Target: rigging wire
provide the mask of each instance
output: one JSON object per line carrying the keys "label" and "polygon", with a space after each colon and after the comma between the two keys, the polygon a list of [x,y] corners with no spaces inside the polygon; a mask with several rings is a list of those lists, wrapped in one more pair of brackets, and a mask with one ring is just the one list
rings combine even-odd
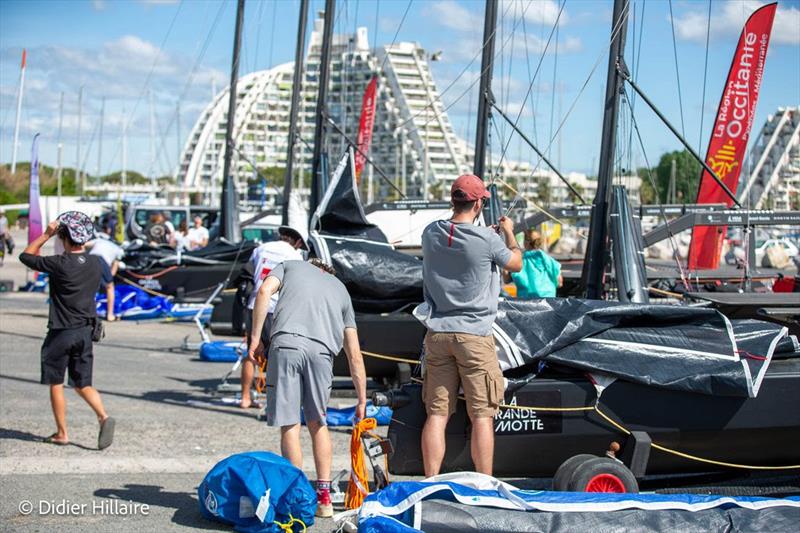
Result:
{"label": "rigging wire", "polygon": [[379,25],[380,4],[380,0],[375,0],[375,4],[376,8],[375,11],[375,16],[374,29],[375,29],[373,37],[373,50],[376,51],[377,49],[377,41]]}
{"label": "rigging wire", "polygon": [[275,22],[277,18],[277,7],[278,3],[276,0],[273,4],[273,8],[271,26],[270,46],[269,51],[269,59],[268,68],[273,68],[273,58],[275,35]]}
{"label": "rigging wire", "polygon": [[[259,52],[261,37],[262,22],[263,20],[264,2],[260,2],[257,13],[256,22],[257,29],[256,34],[256,41],[255,45],[254,58],[252,70],[257,72],[258,68],[258,64]],[[271,67],[271,61],[270,63],[267,68]],[[274,19],[274,12],[273,17]]]}
{"label": "rigging wire", "polygon": [[705,109],[706,89],[708,69],[709,46],[710,34],[711,12],[711,0],[708,0],[707,30],[706,35],[705,52],[704,69],[703,86],[701,110],[698,146],[698,153],[701,153],[703,136],[704,115]]}
{"label": "rigging wire", "polygon": [[[123,117],[123,124],[130,124],[144,95],[149,89],[150,81],[160,58],[161,58],[164,47],[174,27],[183,6],[183,0],[181,0],[169,25],[166,33],[162,41],[156,54],[150,69],[145,79],[144,83],[135,103],[129,115]],[[108,168],[110,173],[110,166],[116,159],[117,155],[121,149],[121,138],[117,145],[116,149]]]}
{"label": "rigging wire", "polygon": [[682,135],[685,137],[684,112],[683,108],[682,97],[681,83],[680,79],[678,58],[674,19],[673,15],[672,0],[669,0],[669,6],[670,18],[672,33],[673,49],[678,92],[678,98],[680,111]]}
{"label": "rigging wire", "polygon": [[544,48],[541,54],[535,71],[529,85],[521,106],[514,123],[514,128],[512,128],[512,133],[508,138],[500,156],[500,161],[498,168],[502,165],[503,160],[508,149],[513,135],[513,131],[517,126],[524,110],[525,105],[535,85],[535,82],[553,37],[557,33],[557,29],[566,4],[566,0],[561,5],[557,17]]}
{"label": "rigging wire", "polygon": [[[220,7],[213,22],[205,41],[200,51],[182,91],[178,99],[181,101],[185,99],[192,86],[194,79],[201,62],[205,55],[208,49],[218,24],[221,20],[221,16],[228,4],[227,2],[221,2]],[[173,115],[167,126],[167,130],[171,129],[176,117]]]}
{"label": "rigging wire", "polygon": [[[414,0],[409,0],[403,15],[399,23],[389,48],[393,48],[396,42],[398,36],[409,12]],[[384,57],[383,61],[379,70],[382,73],[389,56],[388,52]],[[376,16],[377,18],[377,11]]]}
{"label": "rigging wire", "polygon": [[[562,119],[554,135],[549,141],[548,150],[552,145],[555,138],[560,132],[569,117],[574,110],[577,103],[587,87],[596,70],[607,53],[607,50],[616,38],[622,27],[622,21],[627,17],[627,13],[630,9],[630,2],[626,2],[618,20],[617,20],[612,28],[611,37],[607,46],[602,49],[588,75],[578,92],[567,112]],[[540,157],[531,173],[533,177],[543,161],[544,160]]]}
{"label": "rigging wire", "polygon": [[638,125],[633,112],[626,88],[623,85],[623,98],[627,105],[631,113],[632,124],[639,142],[643,157],[646,165],[648,178],[656,196],[656,199],[660,207],[660,211],[669,237],[669,241],[673,252],[673,257],[677,265],[680,276],[685,288],[690,291],[690,286],[687,280],[685,272],[679,258],[678,250],[674,235],[671,229],[663,204],[660,200],[660,195],[658,189],[658,185],[653,175]]}
{"label": "rigging wire", "polygon": [[[478,56],[480,56],[487,43],[485,41],[472,59],[459,74],[444,90],[439,93],[439,96],[432,99],[415,114],[408,119],[401,123],[398,127],[403,127],[412,122],[417,118],[424,114],[428,115],[428,109],[432,109],[438,101],[438,103],[443,102],[443,97],[455,84],[459,80],[472,64]],[[485,70],[491,67],[491,65],[487,65],[486,69],[481,71],[480,73],[466,89],[457,98],[438,113],[433,108],[433,118],[426,118],[426,122],[420,126],[424,126],[446,112],[461,100],[480,80]],[[506,40],[501,46],[500,50],[493,56],[492,63],[504,50],[508,40]],[[530,1],[524,10],[522,17],[523,18],[531,4]],[[516,25],[512,30],[512,34],[517,29]],[[503,16],[509,11],[511,3],[509,6]],[[492,34],[496,33],[496,27]]]}
{"label": "rigging wire", "polygon": [[[549,134],[552,139],[553,136],[553,125],[555,109],[555,105],[556,83],[557,79],[558,57],[559,33],[558,24],[555,24],[555,42],[553,68],[553,81],[551,85],[551,98],[550,113]],[[548,146],[547,157],[552,160],[551,148]],[[560,9],[560,14],[566,1],[559,1]]]}

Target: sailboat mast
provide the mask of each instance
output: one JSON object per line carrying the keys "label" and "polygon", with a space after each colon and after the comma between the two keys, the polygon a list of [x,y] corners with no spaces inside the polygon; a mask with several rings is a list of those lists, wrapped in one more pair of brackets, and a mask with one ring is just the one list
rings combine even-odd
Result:
{"label": "sailboat mast", "polygon": [[478,107],[475,144],[475,153],[473,171],[475,175],[483,179],[485,174],[486,154],[489,120],[492,102],[491,89],[497,16],[497,0],[486,0],[484,24],[483,49],[481,68],[481,75],[479,88]]}
{"label": "sailboat mast", "polygon": [[604,111],[601,148],[597,190],[592,206],[588,244],[583,267],[582,278],[586,297],[592,299],[601,299],[603,291],[603,277],[608,258],[608,222],[609,206],[611,200],[619,101],[623,80],[617,69],[617,65],[623,59],[628,20],[628,0],[614,0],[612,27],[612,39],[609,54],[607,80],[604,104]]}
{"label": "sailboat mast", "polygon": [[239,241],[240,237],[238,210],[238,200],[231,169],[231,165],[234,148],[233,132],[235,117],[238,73],[245,0],[238,0],[233,50],[229,92],[229,102],[225,137],[226,141],[224,162],[220,220],[220,236],[233,243]]}
{"label": "sailboat mast", "polygon": [[105,103],[106,99],[104,95],[101,101],[101,106],[99,122],[98,148],[97,159],[97,164],[96,179],[99,181],[101,174],[102,151],[103,131],[104,123]]}
{"label": "sailboat mast", "polygon": [[26,61],[26,50],[23,48],[19,83],[16,114],[12,152],[11,174],[15,173],[16,169],[18,143],[19,137],[19,131],[22,107]]}
{"label": "sailboat mast", "polygon": [[311,197],[310,196],[309,216],[313,216],[323,194],[322,163],[322,154],[325,137],[325,130],[326,104],[330,66],[330,56],[335,10],[335,0],[326,0],[324,16],[323,34],[318,81],[318,93],[315,118],[315,136],[312,166]]}
{"label": "sailboat mast", "polygon": [[75,184],[80,187],[81,196],[84,194],[84,186],[81,169],[81,137],[82,115],[82,102],[83,86],[79,87],[78,104],[78,119],[77,128],[76,151],[75,176]]}
{"label": "sailboat mast", "polygon": [[57,137],[57,168],[56,172],[57,186],[57,213],[61,213],[62,179],[62,156],[63,150],[62,137],[63,115],[64,92],[62,91],[60,95],[59,116],[59,123]]}
{"label": "sailboat mast", "polygon": [[281,220],[283,225],[288,225],[289,206],[292,184],[295,145],[297,133],[297,119],[304,66],[304,53],[308,8],[308,0],[301,0],[297,36],[293,78],[293,86],[289,120],[289,132],[286,163],[286,172],[284,184],[282,206],[282,216]]}

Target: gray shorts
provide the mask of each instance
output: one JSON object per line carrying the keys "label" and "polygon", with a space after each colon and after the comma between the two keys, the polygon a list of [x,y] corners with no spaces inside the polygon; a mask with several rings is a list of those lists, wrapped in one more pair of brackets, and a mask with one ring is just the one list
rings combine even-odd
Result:
{"label": "gray shorts", "polygon": [[266,415],[268,426],[289,426],[301,423],[300,413],[302,408],[306,421],[318,421],[325,425],[327,406],[331,391],[333,372],[333,354],[322,344],[298,335],[284,333],[273,337],[269,351],[266,375]]}

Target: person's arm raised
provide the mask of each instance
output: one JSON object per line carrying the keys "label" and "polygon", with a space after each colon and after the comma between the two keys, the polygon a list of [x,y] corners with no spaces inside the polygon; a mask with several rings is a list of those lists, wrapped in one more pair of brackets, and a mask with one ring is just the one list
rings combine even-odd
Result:
{"label": "person's arm raised", "polygon": [[351,375],[358,399],[356,407],[356,419],[360,420],[364,418],[366,413],[366,373],[362,353],[361,353],[357,330],[353,328],[346,328],[344,331],[344,349],[347,356]]}
{"label": "person's arm raised", "polygon": [[523,263],[522,260],[522,252],[516,240],[513,230],[514,225],[512,220],[507,217],[501,217],[499,221],[499,227],[502,235],[503,235],[506,245],[512,254],[511,258],[503,268],[508,271],[513,272],[517,272],[521,271]]}
{"label": "person's arm raised", "polygon": [[28,244],[22,253],[34,255],[38,255],[41,248],[57,231],[60,225],[60,221],[51,221],[48,225],[44,232],[38,237]]}

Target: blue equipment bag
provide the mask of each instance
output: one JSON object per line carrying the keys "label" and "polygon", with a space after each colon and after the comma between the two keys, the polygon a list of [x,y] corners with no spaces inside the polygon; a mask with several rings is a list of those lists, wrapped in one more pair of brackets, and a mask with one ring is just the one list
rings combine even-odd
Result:
{"label": "blue equipment bag", "polygon": [[206,476],[198,489],[198,496],[201,513],[208,519],[220,521],[234,526],[235,531],[251,533],[277,533],[284,530],[280,525],[292,527],[292,531],[302,531],[304,526],[313,526],[317,503],[316,494],[311,484],[302,471],[294,466],[287,460],[271,452],[248,452],[230,456],[216,464]]}
{"label": "blue equipment bag", "polygon": [[200,344],[199,355],[202,360],[212,362],[236,362],[239,357],[238,348],[244,344],[240,341],[211,341]]}

